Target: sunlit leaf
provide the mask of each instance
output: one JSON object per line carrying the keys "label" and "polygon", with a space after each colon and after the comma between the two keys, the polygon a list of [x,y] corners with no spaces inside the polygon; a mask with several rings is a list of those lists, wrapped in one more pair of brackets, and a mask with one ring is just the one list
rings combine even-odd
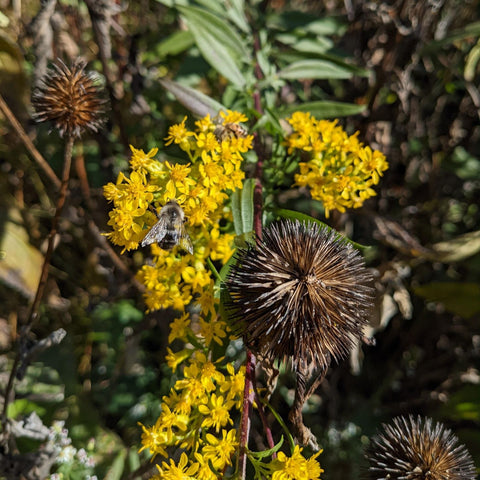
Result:
{"label": "sunlit leaf", "polygon": [[250,234],[253,230],[253,224],[254,208],[253,197],[256,179],[246,179],[242,189],[237,189],[232,195],[231,201],[232,203],[232,211],[235,231],[237,236],[244,234]]}
{"label": "sunlit leaf", "polygon": [[194,37],[198,47],[203,56],[212,67],[238,87],[243,87],[245,83],[244,75],[242,73],[239,66],[247,62],[249,58],[246,49],[244,48],[242,39],[230,25],[219,17],[203,9],[195,7],[179,7],[180,11],[185,18],[190,30]]}
{"label": "sunlit leaf", "polygon": [[459,236],[448,241],[440,242],[433,245],[432,249],[437,255],[431,257],[433,260],[445,262],[455,262],[463,260],[472,256],[480,252],[480,230],[468,233]]}
{"label": "sunlit leaf", "polygon": [[168,79],[160,79],[159,81],[162,86],[173,94],[183,106],[196,115],[203,117],[209,113],[211,117],[215,117],[221,111],[226,109],[222,104],[202,93],[196,90]]}
{"label": "sunlit leaf", "polygon": [[347,64],[341,65],[332,61],[315,59],[313,60],[301,60],[293,63],[278,72],[278,77],[291,80],[296,79],[348,79],[354,76],[352,69]]}
{"label": "sunlit leaf", "polygon": [[3,232],[0,238],[0,280],[7,285],[19,291],[28,298],[33,298],[37,288],[43,263],[43,257],[41,253],[29,243],[29,237],[27,231],[22,225],[22,217],[18,209],[11,208],[0,212],[0,228]]}
{"label": "sunlit leaf", "polygon": [[286,117],[297,111],[306,112],[310,112],[315,117],[319,119],[335,118],[340,117],[358,114],[362,112],[366,109],[366,105],[358,105],[340,102],[328,101],[317,101],[313,102],[309,102],[298,105],[293,105],[286,108],[281,111],[281,116]]}

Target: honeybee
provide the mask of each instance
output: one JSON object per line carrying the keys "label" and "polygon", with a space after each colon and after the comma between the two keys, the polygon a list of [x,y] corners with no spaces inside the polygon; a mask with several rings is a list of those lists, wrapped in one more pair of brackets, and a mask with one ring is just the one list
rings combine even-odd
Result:
{"label": "honeybee", "polygon": [[226,141],[232,138],[242,138],[246,137],[248,133],[246,129],[242,125],[235,123],[222,123],[217,125],[214,131],[214,134],[218,142]]}
{"label": "honeybee", "polygon": [[178,245],[191,254],[193,254],[193,246],[190,238],[185,228],[184,224],[186,220],[184,212],[176,200],[170,200],[162,207],[158,215],[158,222],[154,224],[141,243],[142,248],[156,242],[163,250],[170,250],[176,245]]}

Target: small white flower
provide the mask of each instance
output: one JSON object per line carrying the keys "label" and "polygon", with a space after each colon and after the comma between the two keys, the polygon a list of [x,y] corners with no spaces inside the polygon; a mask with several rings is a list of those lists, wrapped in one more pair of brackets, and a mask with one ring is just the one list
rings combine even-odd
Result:
{"label": "small white flower", "polygon": [[72,462],[77,451],[73,446],[66,446],[59,454],[57,458],[57,463],[68,463]]}
{"label": "small white flower", "polygon": [[87,462],[88,456],[88,455],[85,449],[83,448],[82,448],[78,450],[77,455],[78,458],[81,463],[84,464]]}

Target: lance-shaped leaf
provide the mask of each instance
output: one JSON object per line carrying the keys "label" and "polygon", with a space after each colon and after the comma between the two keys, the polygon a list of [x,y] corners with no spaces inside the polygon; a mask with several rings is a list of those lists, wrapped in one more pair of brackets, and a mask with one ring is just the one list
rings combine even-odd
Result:
{"label": "lance-shaped leaf", "polygon": [[294,62],[278,72],[278,76],[281,78],[290,80],[301,79],[349,79],[360,72],[357,67],[353,67],[346,64],[323,59],[313,59],[309,60],[301,60]]}
{"label": "lance-shaped leaf", "polygon": [[316,101],[314,102],[309,102],[298,105],[293,105],[281,111],[281,116],[286,117],[297,111],[305,112],[309,112],[318,119],[334,118],[358,114],[362,112],[366,109],[366,105],[357,105],[348,103],[329,101]]}
{"label": "lance-shaped leaf", "polygon": [[210,117],[215,117],[222,110],[226,111],[227,109],[220,103],[200,92],[189,87],[181,85],[178,83],[168,79],[160,79],[159,81],[162,86],[174,95],[179,102],[186,108],[196,115],[203,117],[210,113]]}
{"label": "lance-shaped leaf", "polygon": [[178,7],[186,21],[198,47],[202,55],[209,64],[239,88],[242,88],[245,84],[245,79],[240,69],[241,63],[246,63],[250,60],[241,38],[237,33],[227,22],[205,10],[195,7],[182,7]]}
{"label": "lance-shaped leaf", "polygon": [[236,189],[231,198],[233,219],[235,231],[237,236],[251,233],[253,229],[254,205],[253,198],[256,179],[245,179],[242,189]]}

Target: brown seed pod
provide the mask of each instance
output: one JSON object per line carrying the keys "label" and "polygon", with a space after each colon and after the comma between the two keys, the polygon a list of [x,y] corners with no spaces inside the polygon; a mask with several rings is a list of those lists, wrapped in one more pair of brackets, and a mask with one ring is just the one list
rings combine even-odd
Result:
{"label": "brown seed pod", "polygon": [[458,438],[440,422],[434,425],[432,419],[417,417],[416,421],[413,416],[405,417],[401,416],[393,419],[391,424],[383,424],[383,432],[373,439],[366,451],[366,457],[369,463],[369,468],[366,478],[373,480],[387,479],[396,480],[404,479],[415,480],[474,480],[476,476],[475,468],[471,457],[465,446],[459,445]]}
{"label": "brown seed pod", "polygon": [[258,240],[256,244],[237,253],[237,263],[231,270],[226,282],[232,301],[229,307],[234,324],[250,349],[271,361],[277,360],[291,360],[295,369],[301,364],[324,370],[328,367],[332,358],[337,361],[348,355],[357,339],[361,336],[373,303],[372,277],[357,250],[339,238],[337,233],[317,224],[306,224],[299,221],[283,220],[267,227],[263,233],[263,240]]}
{"label": "brown seed pod", "polygon": [[100,78],[95,72],[84,72],[86,64],[79,60],[69,68],[59,59],[43,78],[40,85],[33,93],[32,102],[36,112],[34,118],[39,122],[52,122],[54,127],[58,130],[61,136],[79,136],[86,130],[97,131],[103,123],[103,116],[106,103],[102,90],[99,86]]}

